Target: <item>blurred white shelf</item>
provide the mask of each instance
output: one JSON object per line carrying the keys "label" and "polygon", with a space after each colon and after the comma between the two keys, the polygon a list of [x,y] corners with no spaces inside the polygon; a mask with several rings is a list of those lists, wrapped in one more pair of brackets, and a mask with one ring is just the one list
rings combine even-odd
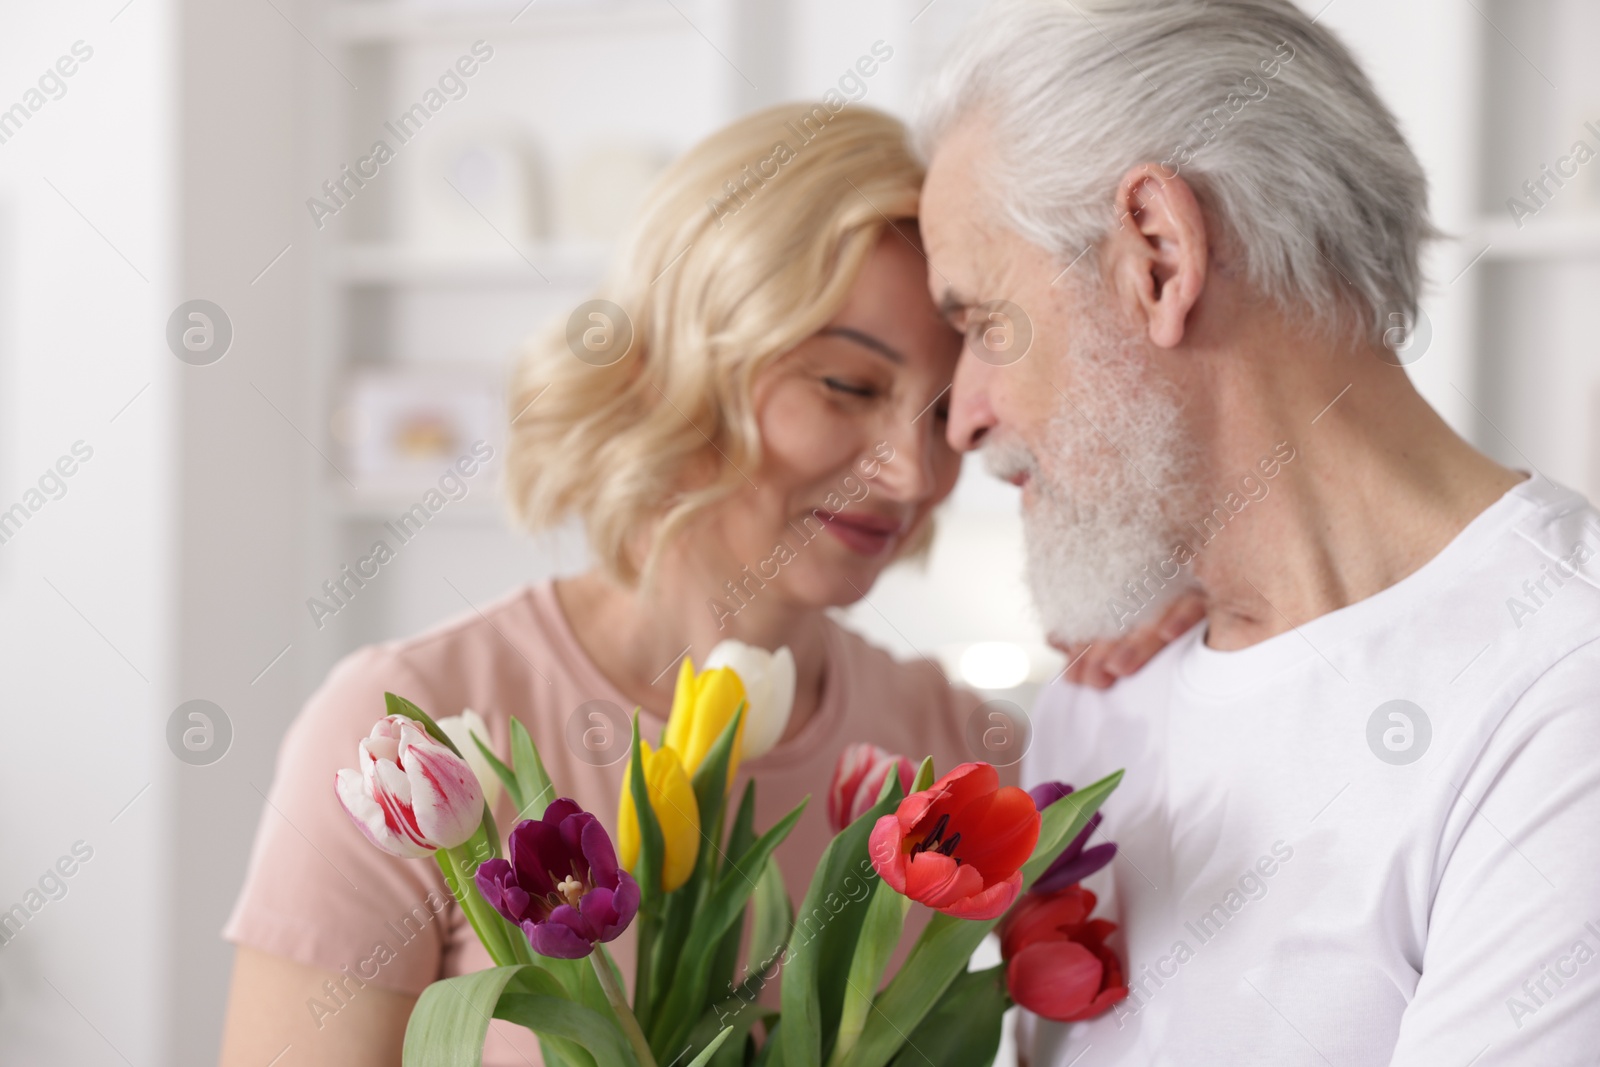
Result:
{"label": "blurred white shelf", "polygon": [[334,37],[348,43],[382,42],[441,38],[462,39],[514,36],[543,36],[560,33],[595,33],[692,31],[692,25],[669,4],[623,0],[607,2],[583,2],[579,0],[538,0],[501,4],[430,5],[376,1],[364,3],[346,3],[333,6],[326,19],[327,30]]}
{"label": "blurred white shelf", "polygon": [[1489,246],[1484,258],[1500,261],[1516,261],[1540,259],[1600,257],[1600,212],[1588,215],[1536,217],[1524,220],[1520,228],[1511,218],[1490,218],[1482,220],[1474,236],[1476,244]]}
{"label": "blurred white shelf", "polygon": [[468,285],[485,284],[540,286],[547,284],[593,285],[599,281],[607,265],[611,249],[604,244],[549,244],[514,250],[509,247],[453,250],[385,243],[356,243],[342,245],[329,257],[328,270],[335,279],[349,285]]}

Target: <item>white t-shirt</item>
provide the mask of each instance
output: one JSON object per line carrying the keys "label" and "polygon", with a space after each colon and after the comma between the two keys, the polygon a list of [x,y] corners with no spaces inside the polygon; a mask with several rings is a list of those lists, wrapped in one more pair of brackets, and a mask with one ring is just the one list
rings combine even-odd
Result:
{"label": "white t-shirt", "polygon": [[1100,913],[1117,922],[1131,995],[1110,1014],[1071,1027],[1037,1020],[1033,1067],[1136,1065],[1454,1065],[1591,1064],[1600,1056],[1600,513],[1579,496],[1536,476],[1514,487],[1420,570],[1383,592],[1241,651],[1207,649],[1200,627],[1108,692],[1056,685],[1039,699],[1023,780],[1086,783],[1122,766],[1128,773],[1105,807],[1104,833],[1121,846],[1117,861],[1087,883],[1101,896]]}

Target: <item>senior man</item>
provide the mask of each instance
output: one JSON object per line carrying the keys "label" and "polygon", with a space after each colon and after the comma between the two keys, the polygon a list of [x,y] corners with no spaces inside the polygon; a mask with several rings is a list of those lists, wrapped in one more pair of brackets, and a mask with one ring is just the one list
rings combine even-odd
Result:
{"label": "senior man", "polygon": [[1121,925],[1129,997],[1091,1023],[1037,1026],[1034,1064],[1512,1065],[1592,1062],[1600,1043],[1600,515],[1583,498],[1535,473],[1507,470],[1467,445],[1419,396],[1398,363],[1418,303],[1420,245],[1431,236],[1423,172],[1386,109],[1341,42],[1286,1],[1036,0],[990,8],[939,80],[918,132],[930,163],[921,216],[935,298],[970,339],[955,378],[948,437],[1022,488],[1030,579],[1046,626],[1061,640],[1083,643],[1142,621],[1181,586],[1197,583],[1207,600],[1207,621],[1107,692],[1060,685],[1037,707],[1026,777],[1083,783],[1125,766],[1103,828],[1122,848],[1103,884],[1102,909]]}

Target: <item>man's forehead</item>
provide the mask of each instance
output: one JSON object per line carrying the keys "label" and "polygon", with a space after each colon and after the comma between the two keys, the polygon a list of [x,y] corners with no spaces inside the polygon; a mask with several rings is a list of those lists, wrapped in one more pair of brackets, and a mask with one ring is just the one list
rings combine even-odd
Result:
{"label": "man's forehead", "polygon": [[935,300],[947,313],[970,301],[977,287],[982,249],[990,228],[984,224],[990,209],[984,200],[976,160],[982,158],[984,133],[970,118],[957,123],[934,147],[922,195],[921,225],[930,265],[929,288]]}

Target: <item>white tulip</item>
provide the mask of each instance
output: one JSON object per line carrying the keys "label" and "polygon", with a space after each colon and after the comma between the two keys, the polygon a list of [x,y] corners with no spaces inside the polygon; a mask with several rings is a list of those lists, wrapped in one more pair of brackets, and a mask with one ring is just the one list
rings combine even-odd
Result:
{"label": "white tulip", "polygon": [[794,659],[787,645],[774,652],[729,639],[721,642],[713,649],[704,665],[705,669],[728,667],[737,674],[745,690],[747,702],[741,760],[758,759],[775,747],[787,727],[793,705],[796,677]]}
{"label": "white tulip", "polygon": [[493,749],[490,732],[481,715],[471,709],[464,709],[461,714],[436,720],[437,724],[462,753],[478,780],[486,802],[492,810],[498,802],[503,788],[501,780],[472,740],[472,734],[482,739],[485,747]]}

